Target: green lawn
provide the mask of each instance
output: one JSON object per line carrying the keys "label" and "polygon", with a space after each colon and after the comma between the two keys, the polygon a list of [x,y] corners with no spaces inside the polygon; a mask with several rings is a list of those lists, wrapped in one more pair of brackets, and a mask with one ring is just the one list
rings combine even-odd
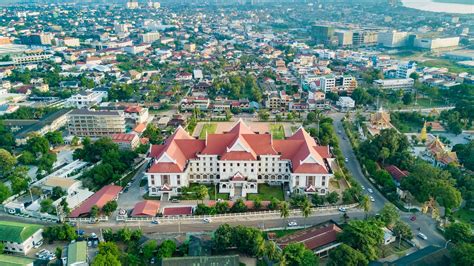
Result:
{"label": "green lawn", "polygon": [[206,137],[206,131],[207,133],[207,134],[211,134],[215,133],[215,132],[217,128],[217,124],[216,123],[213,123],[209,124],[204,124],[200,133],[199,138],[201,139],[205,139]]}
{"label": "green lawn", "polygon": [[425,98],[418,98],[416,106],[413,101],[413,103],[409,105],[405,105],[401,102],[393,103],[387,100],[384,100],[382,104],[385,110],[386,109],[391,110],[395,110],[413,108],[417,109],[418,108],[427,108],[442,107],[446,106],[446,102],[440,99],[433,99]]}
{"label": "green lawn", "polygon": [[284,129],[283,125],[279,124],[270,124],[270,130],[273,137],[273,139],[284,139],[285,137]]}
{"label": "green lawn", "polygon": [[275,233],[277,239],[278,238],[279,238],[298,231],[303,230],[301,229],[289,229],[285,230],[277,230],[265,232],[268,234],[269,233]]}
{"label": "green lawn", "polygon": [[471,74],[473,74],[474,72],[474,68],[470,67],[463,66],[456,64],[456,62],[445,59],[434,59],[432,60],[428,60],[420,63],[419,66],[434,67],[444,67],[448,68],[449,71],[455,73],[467,72]]}
{"label": "green lawn", "polygon": [[461,209],[454,213],[454,217],[459,220],[465,222],[465,223],[474,224],[474,211],[465,209]]}
{"label": "green lawn", "polygon": [[[216,200],[216,196],[218,200],[219,199],[228,200],[229,198],[229,194],[227,193],[219,193],[215,194],[215,186],[212,184],[203,184],[203,185],[207,187],[208,191],[209,199],[212,200]],[[196,198],[193,193],[192,193],[185,195],[181,195],[182,200],[183,199],[186,199],[195,200]],[[196,187],[202,184],[194,183],[191,183],[189,187],[192,190]]]}
{"label": "green lawn", "polygon": [[283,190],[281,186],[271,186],[267,184],[259,184],[258,187],[258,194],[248,194],[247,197],[248,200],[254,200],[258,198],[263,201],[268,201],[274,198],[279,199],[277,200],[283,201],[284,199],[284,194]]}

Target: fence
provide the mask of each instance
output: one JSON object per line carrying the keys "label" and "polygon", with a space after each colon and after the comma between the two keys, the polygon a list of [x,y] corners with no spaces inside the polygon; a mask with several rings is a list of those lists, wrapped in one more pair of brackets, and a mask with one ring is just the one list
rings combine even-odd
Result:
{"label": "fence", "polygon": [[[160,223],[172,222],[181,221],[201,221],[206,218],[212,219],[229,218],[242,218],[240,217],[252,218],[264,216],[276,216],[280,217],[281,212],[277,210],[270,210],[266,211],[251,212],[235,213],[230,213],[211,215],[180,216],[160,217],[131,217],[117,216],[117,221],[129,222],[142,221],[149,221],[147,222],[157,221]],[[312,208],[312,213],[315,213],[324,211],[337,210],[340,208],[350,209],[358,206],[357,202],[356,204],[343,205],[331,206],[327,206]],[[301,210],[297,209],[292,209],[294,210],[290,210],[290,216],[302,216]]]}

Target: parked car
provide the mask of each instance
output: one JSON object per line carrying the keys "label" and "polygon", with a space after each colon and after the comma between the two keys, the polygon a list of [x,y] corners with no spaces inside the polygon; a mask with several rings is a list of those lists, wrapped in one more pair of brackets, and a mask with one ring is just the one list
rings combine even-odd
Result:
{"label": "parked car", "polygon": [[41,241],[38,242],[34,244],[33,248],[38,249],[43,243],[42,239]]}
{"label": "parked car", "polygon": [[348,158],[346,158],[343,160],[347,163],[349,161]]}
{"label": "parked car", "polygon": [[150,223],[155,224],[159,224],[159,221],[158,220],[154,220]]}
{"label": "parked car", "polygon": [[370,193],[373,193],[373,190],[370,188],[369,188],[366,190]]}
{"label": "parked car", "polygon": [[297,226],[297,225],[296,221],[292,221],[288,223],[288,226],[291,227]]}
{"label": "parked car", "polygon": [[410,218],[411,221],[415,221],[416,220],[416,216],[415,215]]}
{"label": "parked car", "polygon": [[209,218],[205,218],[202,220],[206,223],[209,223],[213,221]]}
{"label": "parked car", "polygon": [[417,234],[418,237],[424,239],[422,240],[427,240],[428,239],[426,235],[420,232]]}
{"label": "parked car", "polygon": [[361,189],[364,190],[365,190],[365,186],[361,185]]}
{"label": "parked car", "polygon": [[345,209],[347,208],[341,207],[337,209],[341,212],[346,212],[347,210]]}
{"label": "parked car", "polygon": [[373,196],[370,196],[370,200],[371,202],[375,202],[375,200]]}

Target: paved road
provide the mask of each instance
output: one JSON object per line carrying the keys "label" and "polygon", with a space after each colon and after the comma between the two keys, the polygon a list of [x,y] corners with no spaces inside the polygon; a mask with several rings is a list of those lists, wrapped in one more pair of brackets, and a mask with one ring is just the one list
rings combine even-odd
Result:
{"label": "paved road", "polygon": [[[365,193],[370,195],[374,197],[375,201],[376,202],[372,202],[372,212],[378,212],[388,201],[366,178],[363,174],[359,163],[356,157],[347,135],[346,134],[342,125],[341,119],[344,117],[344,113],[335,113],[330,115],[333,119],[333,123],[338,136],[339,141],[339,145],[343,154],[348,160],[346,166],[353,176],[361,185],[365,187]],[[368,193],[367,188],[372,188],[373,193]]]}
{"label": "paved road", "polygon": [[[365,193],[370,194],[374,197],[375,201],[372,204],[372,214],[376,213],[382,209],[385,203],[389,202],[367,179],[362,173],[360,165],[355,155],[348,137],[343,129],[341,120],[345,115],[341,113],[334,113],[329,115],[333,118],[333,123],[339,139],[339,145],[343,154],[348,160],[346,166],[356,180],[365,187]],[[426,241],[419,238],[415,237],[414,241],[418,246],[423,247],[431,244],[440,246],[444,246],[445,240],[443,236],[436,230],[436,223],[432,218],[425,214],[419,213],[415,214],[401,212],[401,220],[409,224],[415,236],[420,231],[428,237]],[[367,192],[368,187],[374,190],[372,194]],[[411,222],[410,218],[415,215],[417,220]]]}

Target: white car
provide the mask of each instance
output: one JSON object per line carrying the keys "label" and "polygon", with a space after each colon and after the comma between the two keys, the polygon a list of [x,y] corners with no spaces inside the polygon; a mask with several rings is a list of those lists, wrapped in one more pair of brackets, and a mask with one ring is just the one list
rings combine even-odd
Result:
{"label": "white car", "polygon": [[416,235],[419,237],[423,239],[423,240],[427,240],[428,239],[426,235],[420,232]]}
{"label": "white car", "polygon": [[375,200],[373,196],[370,196],[370,200],[371,202],[375,202]]}
{"label": "white car", "polygon": [[297,225],[296,221],[292,221],[288,223],[288,226],[291,227],[297,226]]}
{"label": "white car", "polygon": [[370,188],[369,188],[366,190],[370,193],[373,193],[373,190]]}
{"label": "white car", "polygon": [[206,223],[209,223],[213,221],[209,218],[205,218],[202,220]]}
{"label": "white car", "polygon": [[339,211],[344,213],[345,211],[346,213],[346,209],[347,208],[342,207],[338,208]]}
{"label": "white car", "polygon": [[347,163],[349,161],[348,158],[345,158],[345,162]]}
{"label": "white car", "polygon": [[361,185],[361,189],[364,190],[365,190],[365,186]]}

